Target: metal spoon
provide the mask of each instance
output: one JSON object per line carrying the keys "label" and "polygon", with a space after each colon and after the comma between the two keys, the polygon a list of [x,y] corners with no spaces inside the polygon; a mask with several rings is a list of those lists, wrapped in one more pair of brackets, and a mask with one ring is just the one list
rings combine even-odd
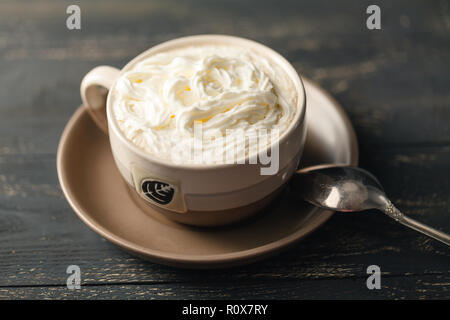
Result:
{"label": "metal spoon", "polygon": [[395,207],[387,197],[381,185],[378,181],[372,174],[365,170],[357,167],[341,166],[317,166],[299,170],[294,176],[293,183],[293,187],[300,191],[300,193],[304,200],[318,207],[344,212],[360,211],[370,209],[376,209],[380,210],[398,222],[450,246],[450,236],[442,231],[437,230],[404,215]]}

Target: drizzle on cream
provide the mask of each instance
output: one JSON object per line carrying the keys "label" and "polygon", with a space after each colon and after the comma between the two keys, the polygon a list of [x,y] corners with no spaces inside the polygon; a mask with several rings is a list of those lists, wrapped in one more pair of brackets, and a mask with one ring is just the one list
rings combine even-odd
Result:
{"label": "drizzle on cream", "polygon": [[243,141],[242,136],[251,136],[276,129],[281,134],[288,127],[294,116],[296,108],[296,95],[291,82],[281,69],[276,67],[263,57],[247,49],[227,46],[203,46],[199,47],[189,47],[157,54],[140,61],[118,79],[113,94],[113,112],[120,129],[131,142],[148,153],[156,157],[174,162],[190,163],[199,160],[185,155],[193,154],[196,147],[194,129],[200,124],[203,136],[202,144],[203,152],[202,163],[223,163],[225,151],[230,148],[249,155],[249,150],[258,151],[268,146],[270,139],[264,145],[260,143],[256,149],[248,142]]}

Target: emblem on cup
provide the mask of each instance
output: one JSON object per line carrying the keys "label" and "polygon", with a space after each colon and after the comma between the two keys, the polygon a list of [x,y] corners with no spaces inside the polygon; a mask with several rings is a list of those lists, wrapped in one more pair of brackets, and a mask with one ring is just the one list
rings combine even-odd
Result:
{"label": "emblem on cup", "polygon": [[161,205],[165,205],[169,204],[172,200],[174,195],[175,189],[172,185],[164,182],[153,180],[147,179],[142,181],[141,186],[142,191],[147,198]]}

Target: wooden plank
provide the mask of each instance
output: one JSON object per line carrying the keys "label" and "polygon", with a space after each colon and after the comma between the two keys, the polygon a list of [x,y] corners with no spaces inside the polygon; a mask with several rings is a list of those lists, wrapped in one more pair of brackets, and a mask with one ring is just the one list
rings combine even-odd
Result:
{"label": "wooden plank", "polygon": [[125,284],[90,286],[82,285],[81,290],[69,290],[64,286],[32,287],[0,288],[0,299],[134,299],[250,299],[368,299],[372,300],[377,299],[448,299],[450,295],[449,291],[450,275],[445,275],[437,277],[431,276],[423,276],[391,277],[381,275],[381,290],[368,290],[366,286],[366,278],[356,278],[349,280],[336,279],[308,280],[296,280],[288,279],[280,281],[224,282],[217,281],[213,283],[203,281],[197,282],[164,284],[166,283],[146,284]]}

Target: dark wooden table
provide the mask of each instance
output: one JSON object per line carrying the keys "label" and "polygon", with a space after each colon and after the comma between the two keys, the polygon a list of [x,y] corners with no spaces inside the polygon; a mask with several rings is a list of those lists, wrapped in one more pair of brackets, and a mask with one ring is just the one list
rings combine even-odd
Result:
{"label": "dark wooden table", "polygon": [[[250,265],[226,270],[206,271],[180,270],[143,261],[128,254],[100,237],[78,219],[63,196],[57,178],[55,159],[58,140],[66,123],[80,103],[79,84],[84,74],[96,65],[105,64],[121,67],[131,58],[149,47],[169,39],[192,34],[217,33],[236,35],[257,40],[279,51],[304,75],[320,83],[342,104],[353,122],[359,139],[361,166],[373,172],[382,182],[388,194],[401,210],[424,222],[450,233],[450,3],[446,1],[375,1],[381,8],[382,30],[367,30],[366,24],[368,1],[205,1],[1,1],[0,7],[0,299],[52,299],[69,298],[96,299],[115,298],[134,299],[243,298],[314,299],[340,298],[385,299],[450,298],[450,250],[445,246],[400,225],[377,212],[337,214],[319,230],[287,251],[267,260]],[[66,25],[66,7],[73,3],[81,6],[82,30],[67,30]],[[82,290],[68,290],[66,268],[71,264],[79,265],[82,273]],[[366,268],[374,264],[381,266],[381,290],[368,290]]]}

